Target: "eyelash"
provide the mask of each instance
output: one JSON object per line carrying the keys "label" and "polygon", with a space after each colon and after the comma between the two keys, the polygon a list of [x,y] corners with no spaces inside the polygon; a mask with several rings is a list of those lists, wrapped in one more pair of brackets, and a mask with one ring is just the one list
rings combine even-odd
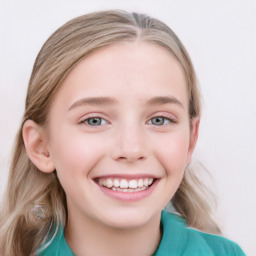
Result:
{"label": "eyelash", "polygon": [[[160,116],[155,116],[149,119],[149,121],[147,121],[147,124],[158,126],[164,126],[169,124],[172,123],[174,124],[177,123],[177,120],[174,118],[167,117],[162,115],[158,115]],[[78,123],[83,124],[85,124],[89,126],[95,126],[93,127],[105,125],[109,123],[108,121],[107,121],[103,118],[99,116],[92,116],[85,119]],[[162,119],[163,121],[163,123],[161,124],[153,124],[152,120],[154,120],[155,119]],[[95,125],[93,124],[89,124],[90,120],[97,120],[101,122],[99,124],[95,123]],[[102,122],[102,121],[104,121],[103,125]]]}
{"label": "eyelash", "polygon": [[[109,124],[108,123],[104,118],[97,116],[92,116],[90,117],[89,117],[81,121],[80,124],[85,124],[89,126],[101,126],[102,124],[103,119],[105,122],[103,125]],[[92,119],[96,120],[96,119],[100,120],[100,124],[99,125],[95,124],[97,125],[89,124],[90,119],[91,120],[94,120]]]}
{"label": "eyelash", "polygon": [[[155,125],[156,126],[164,126],[169,124],[172,123],[174,124],[177,123],[176,119],[160,115],[159,116],[155,116],[151,118],[150,118],[148,122],[151,122],[151,124]],[[152,123],[153,118],[154,119],[161,119],[165,122],[162,124],[158,124],[160,125],[154,124]],[[167,124],[166,122],[167,120]]]}

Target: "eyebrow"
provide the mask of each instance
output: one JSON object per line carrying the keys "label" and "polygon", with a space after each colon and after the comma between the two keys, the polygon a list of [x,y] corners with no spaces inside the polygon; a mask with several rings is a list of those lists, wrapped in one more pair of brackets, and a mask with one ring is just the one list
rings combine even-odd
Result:
{"label": "eyebrow", "polygon": [[162,96],[158,97],[154,97],[149,100],[146,104],[148,106],[154,106],[168,104],[176,104],[184,108],[183,104],[176,98],[172,96],[168,97],[170,96]]}
{"label": "eyebrow", "polygon": [[90,97],[88,98],[83,98],[79,100],[74,103],[73,103],[69,109],[70,110],[74,109],[74,108],[86,105],[112,105],[118,102],[114,99],[113,98],[105,97]]}
{"label": "eyebrow", "polygon": [[[101,106],[108,105],[113,105],[117,103],[118,102],[116,99],[108,97],[91,97],[87,98],[83,98],[78,100],[70,106],[69,111],[73,109],[81,106],[90,105],[103,105]],[[158,96],[152,98],[146,102],[146,106],[154,106],[168,104],[176,104],[184,108],[183,104],[176,98],[172,96],[171,97],[167,96]]]}

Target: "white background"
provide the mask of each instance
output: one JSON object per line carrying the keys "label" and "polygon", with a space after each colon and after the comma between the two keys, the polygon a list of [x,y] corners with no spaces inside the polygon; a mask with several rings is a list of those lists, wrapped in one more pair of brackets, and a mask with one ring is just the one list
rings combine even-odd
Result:
{"label": "white background", "polygon": [[183,42],[190,53],[198,75],[204,100],[204,110],[201,125],[199,140],[195,155],[210,171],[215,181],[215,191],[219,199],[218,218],[225,235],[229,238],[238,242],[247,254],[252,256],[256,256],[256,162],[256,100],[254,100],[256,91],[256,5],[254,0],[194,0],[190,1],[180,0],[131,0],[127,1],[117,0],[68,0],[0,0],[0,197],[6,184],[11,147],[23,113],[26,89],[34,60],[40,48],[44,42],[57,28],[70,19],[88,12],[98,10],[116,8],[147,13],[164,21],[174,30]]}

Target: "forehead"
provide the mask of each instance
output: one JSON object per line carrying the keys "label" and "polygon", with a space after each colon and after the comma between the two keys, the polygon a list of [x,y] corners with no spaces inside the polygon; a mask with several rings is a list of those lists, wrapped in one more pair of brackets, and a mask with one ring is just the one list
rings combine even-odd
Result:
{"label": "forehead", "polygon": [[178,60],[165,48],[156,44],[143,42],[133,42],[131,43],[122,43],[110,46],[97,50],[86,57],[78,64],[73,68],[61,85],[59,90],[56,96],[66,102],[75,101],[82,97],[95,97],[99,96],[106,97],[127,98],[132,97],[142,101],[141,97],[148,98],[156,96],[167,96],[170,94],[175,96],[186,105],[188,101],[187,88],[186,81],[183,69]]}

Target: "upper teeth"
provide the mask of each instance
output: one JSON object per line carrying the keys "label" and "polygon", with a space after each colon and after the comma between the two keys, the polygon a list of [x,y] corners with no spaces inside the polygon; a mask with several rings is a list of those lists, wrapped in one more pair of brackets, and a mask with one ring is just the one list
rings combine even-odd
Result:
{"label": "upper teeth", "polygon": [[113,187],[118,188],[125,188],[123,189],[129,188],[134,189],[139,188],[146,187],[152,184],[153,182],[153,178],[144,178],[128,180],[126,179],[111,178],[103,179],[105,178],[100,178],[99,180],[99,184],[106,187],[111,188]]}

